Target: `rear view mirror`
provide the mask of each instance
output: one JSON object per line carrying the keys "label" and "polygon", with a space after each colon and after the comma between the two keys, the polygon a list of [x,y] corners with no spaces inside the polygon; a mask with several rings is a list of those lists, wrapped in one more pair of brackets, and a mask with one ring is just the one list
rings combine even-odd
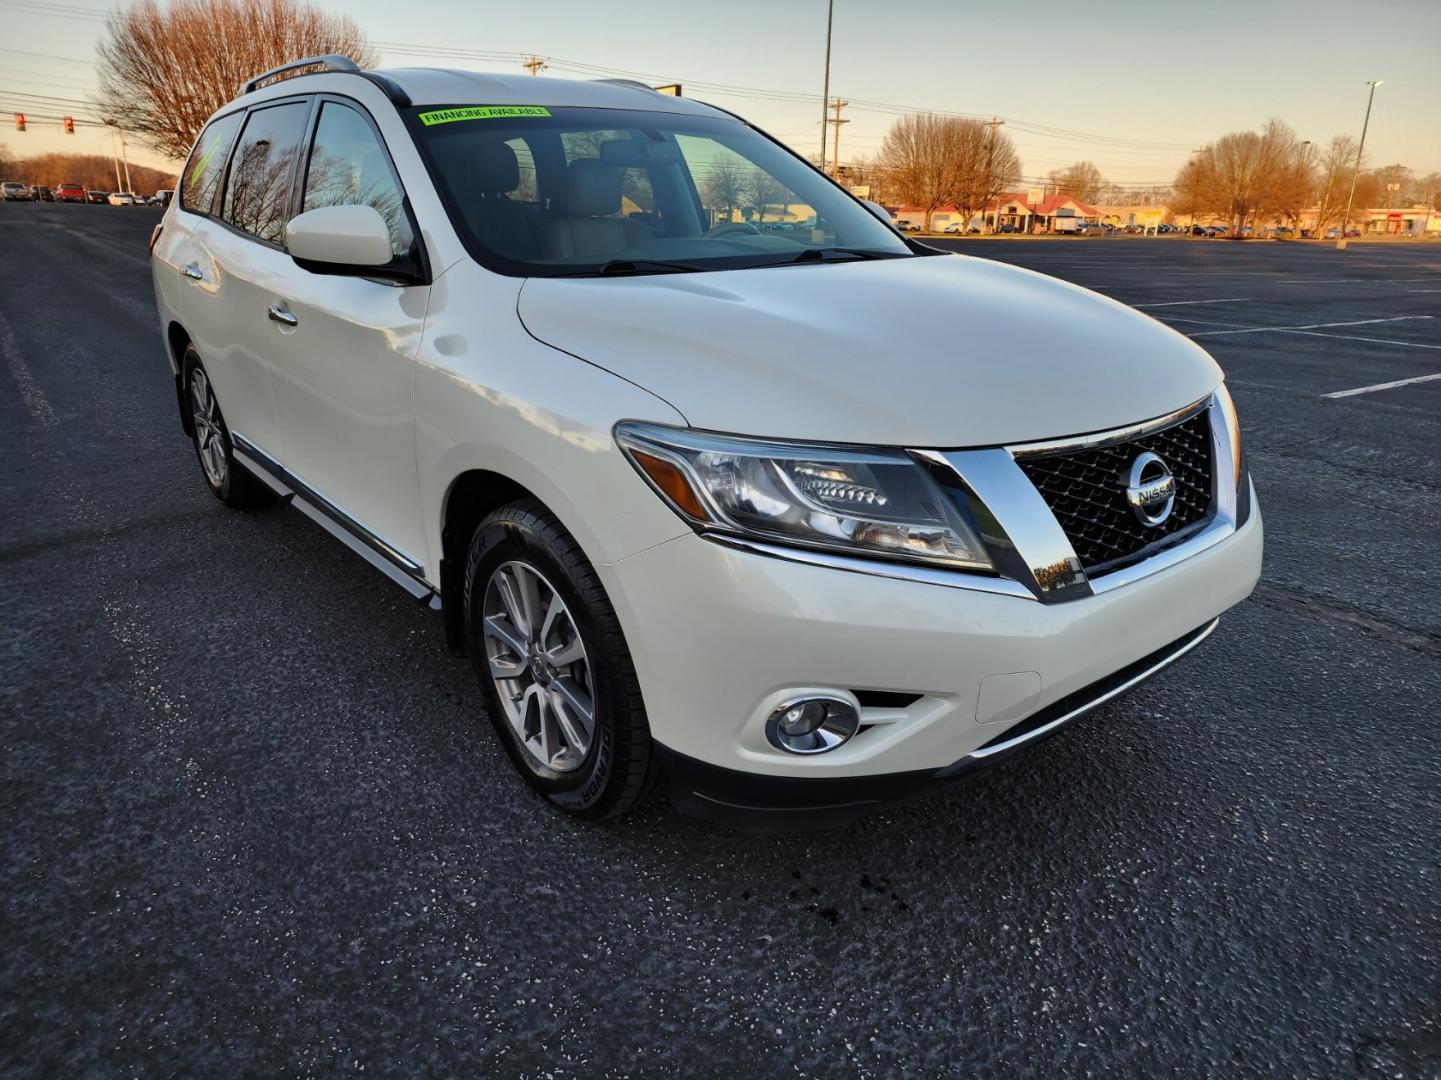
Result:
{"label": "rear view mirror", "polygon": [[370,205],[344,205],[319,208],[305,212],[290,220],[286,227],[287,248],[298,264],[319,273],[343,273],[386,267],[392,260],[390,232],[382,215]]}

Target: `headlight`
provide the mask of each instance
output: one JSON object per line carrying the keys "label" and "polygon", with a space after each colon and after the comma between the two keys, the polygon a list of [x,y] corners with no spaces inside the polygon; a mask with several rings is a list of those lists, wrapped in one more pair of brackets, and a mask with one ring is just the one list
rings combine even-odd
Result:
{"label": "headlight", "polygon": [[627,421],[616,426],[616,440],[639,471],[679,515],[703,530],[767,541],[972,570],[992,570],[992,563],[974,529],[959,507],[911,457],[901,450],[875,450],[752,440]]}

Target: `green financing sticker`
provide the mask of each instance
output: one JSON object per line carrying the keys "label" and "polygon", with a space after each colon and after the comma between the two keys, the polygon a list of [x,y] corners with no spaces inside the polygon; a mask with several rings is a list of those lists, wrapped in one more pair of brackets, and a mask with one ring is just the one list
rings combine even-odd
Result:
{"label": "green financing sticker", "polygon": [[547,108],[536,106],[476,106],[432,111],[419,114],[419,119],[424,126],[431,126],[458,121],[518,117],[548,117],[552,114]]}

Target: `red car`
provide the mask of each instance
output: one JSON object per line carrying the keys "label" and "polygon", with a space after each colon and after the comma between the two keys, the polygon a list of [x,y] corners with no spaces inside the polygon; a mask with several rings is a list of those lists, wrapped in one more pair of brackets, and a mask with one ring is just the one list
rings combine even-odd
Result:
{"label": "red car", "polygon": [[74,202],[85,203],[87,199],[86,191],[83,186],[73,183],[62,183],[54,188],[55,202]]}

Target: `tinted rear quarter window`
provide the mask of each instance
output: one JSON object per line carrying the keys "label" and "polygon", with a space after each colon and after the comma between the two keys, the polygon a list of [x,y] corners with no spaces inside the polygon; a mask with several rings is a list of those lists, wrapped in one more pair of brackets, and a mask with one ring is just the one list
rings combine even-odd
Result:
{"label": "tinted rear quarter window", "polygon": [[243,113],[236,113],[214,120],[201,134],[186,165],[180,186],[181,207],[196,213],[208,214],[212,207],[216,190],[225,161],[225,154],[243,117]]}
{"label": "tinted rear quarter window", "polygon": [[296,101],[255,110],[250,113],[232,156],[224,194],[223,219],[236,227],[260,239],[281,244],[288,215],[290,190],[295,161],[299,154],[309,109],[308,102]]}

